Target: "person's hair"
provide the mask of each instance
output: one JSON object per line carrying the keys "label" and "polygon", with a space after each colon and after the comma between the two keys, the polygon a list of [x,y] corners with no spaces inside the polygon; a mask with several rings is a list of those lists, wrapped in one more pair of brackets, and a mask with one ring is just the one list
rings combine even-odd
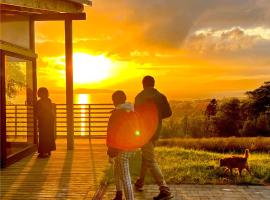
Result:
{"label": "person's hair", "polygon": [[42,87],[38,89],[38,97],[43,98],[47,98],[49,95],[48,89],[44,87]]}
{"label": "person's hair", "polygon": [[145,76],[142,81],[144,89],[145,88],[154,87],[155,83],[155,81],[153,77],[148,75],[149,76]]}
{"label": "person's hair", "polygon": [[125,103],[126,99],[126,97],[125,93],[121,90],[119,90],[115,91],[112,95],[112,100],[115,106],[116,105],[117,105]]}

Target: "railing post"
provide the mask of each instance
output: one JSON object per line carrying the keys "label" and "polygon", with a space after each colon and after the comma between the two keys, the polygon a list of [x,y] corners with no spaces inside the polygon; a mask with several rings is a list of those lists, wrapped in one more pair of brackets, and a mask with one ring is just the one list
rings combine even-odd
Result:
{"label": "railing post", "polygon": [[55,141],[57,137],[57,125],[56,127],[57,121],[57,108],[55,103],[53,103],[53,108],[54,122],[54,137]]}
{"label": "railing post", "polygon": [[88,122],[89,120],[88,124],[89,123],[88,127],[89,131],[89,139],[91,139],[91,128],[90,130],[91,126],[91,120],[90,122],[91,116],[90,114],[91,110],[91,104],[88,104]]}
{"label": "railing post", "polygon": [[17,137],[17,105],[15,105],[15,137]]}

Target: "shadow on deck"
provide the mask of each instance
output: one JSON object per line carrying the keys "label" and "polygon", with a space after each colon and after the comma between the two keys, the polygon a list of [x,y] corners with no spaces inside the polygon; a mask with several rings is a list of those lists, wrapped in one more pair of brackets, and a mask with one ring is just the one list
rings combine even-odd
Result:
{"label": "shadow on deck", "polygon": [[87,139],[75,139],[75,146],[73,151],[66,151],[66,139],[57,139],[57,150],[52,153],[51,157],[47,158],[37,158],[37,152],[6,168],[1,170],[1,176],[0,199],[92,199],[93,196],[98,186],[103,171],[107,165],[106,146],[104,140],[100,139],[90,141]]}

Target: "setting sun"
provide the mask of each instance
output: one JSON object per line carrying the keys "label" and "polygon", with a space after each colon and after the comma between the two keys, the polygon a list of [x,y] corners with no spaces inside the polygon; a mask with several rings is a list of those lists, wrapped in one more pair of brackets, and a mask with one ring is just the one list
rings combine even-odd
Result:
{"label": "setting sun", "polygon": [[78,84],[92,83],[101,81],[109,77],[110,76],[110,72],[112,68],[112,64],[111,60],[107,58],[103,55],[95,56],[89,54],[83,53],[75,53],[74,56],[74,82]]}

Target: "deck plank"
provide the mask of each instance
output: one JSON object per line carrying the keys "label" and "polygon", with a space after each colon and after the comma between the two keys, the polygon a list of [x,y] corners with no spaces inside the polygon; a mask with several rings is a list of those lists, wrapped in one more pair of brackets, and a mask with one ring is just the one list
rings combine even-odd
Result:
{"label": "deck plank", "polygon": [[75,139],[75,149],[72,151],[66,151],[66,140],[62,139],[57,139],[57,150],[53,152],[50,158],[37,158],[37,152],[8,167],[1,170],[0,199],[86,199],[84,198],[91,199],[99,184],[102,173],[107,166],[106,147],[104,141],[96,140],[89,144],[89,139]]}

